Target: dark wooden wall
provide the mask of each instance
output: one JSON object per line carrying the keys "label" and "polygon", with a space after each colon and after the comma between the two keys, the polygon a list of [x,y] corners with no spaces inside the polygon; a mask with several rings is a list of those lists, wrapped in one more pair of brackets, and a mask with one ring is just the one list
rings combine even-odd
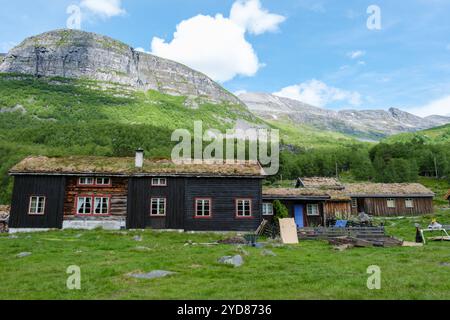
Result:
{"label": "dark wooden wall", "polygon": [[[63,177],[37,176],[16,176],[14,179],[14,185],[9,224],[9,228],[62,228],[65,184],[67,180]],[[44,215],[28,215],[30,196],[46,196],[45,211]]]}
{"label": "dark wooden wall", "polygon": [[[184,229],[184,205],[185,183],[185,178],[167,178],[167,186],[163,187],[155,187],[151,186],[151,178],[130,178],[128,189],[128,205],[127,228],[132,229],[142,229],[146,228],[161,229]],[[166,213],[166,217],[151,217],[150,212],[151,197],[165,197],[167,202]]]}
{"label": "dark wooden wall", "polygon": [[[190,178],[186,180],[185,221],[185,230],[204,231],[256,231],[262,220],[262,180],[249,178]],[[194,219],[194,202],[197,197],[204,198],[212,198],[212,217],[208,219]],[[244,219],[236,218],[235,198],[247,198],[252,199],[252,209],[253,217]]]}
{"label": "dark wooden wall", "polygon": [[64,211],[65,219],[68,220],[79,218],[79,216],[75,218],[76,208],[76,197],[80,195],[111,195],[111,203],[110,214],[109,216],[101,217],[96,216],[94,217],[83,217],[83,219],[92,219],[96,220],[107,219],[107,220],[122,219],[127,216],[127,207],[128,185],[128,178],[115,177],[111,179],[112,185],[107,187],[99,186],[77,186],[78,177],[67,177],[66,189],[64,205]]}
{"label": "dark wooden wall", "polygon": [[[414,208],[406,208],[405,201],[408,198],[394,198],[396,201],[396,208],[388,208],[387,203],[387,198],[363,198],[358,200],[358,203],[361,203],[362,208],[358,210],[364,209],[365,213],[376,216],[390,216],[413,215],[417,215],[428,214],[433,213],[433,197],[425,197],[423,198],[413,198]],[[354,213],[357,213],[358,209],[353,208]]]}

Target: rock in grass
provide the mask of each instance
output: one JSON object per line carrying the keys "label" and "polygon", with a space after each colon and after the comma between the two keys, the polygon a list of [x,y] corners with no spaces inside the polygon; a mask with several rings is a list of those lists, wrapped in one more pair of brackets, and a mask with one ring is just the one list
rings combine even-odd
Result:
{"label": "rock in grass", "polygon": [[235,267],[239,267],[243,265],[244,263],[244,261],[241,255],[237,255],[233,256],[226,256],[222,257],[217,261],[222,264],[227,264],[232,265]]}
{"label": "rock in grass", "polygon": [[134,236],[133,239],[134,241],[141,242],[143,241],[143,238],[141,236],[137,235],[138,236]]}
{"label": "rock in grass", "polygon": [[241,245],[238,245],[237,247],[237,251],[242,255],[247,256],[249,255],[248,250],[247,252],[244,248],[243,249]]}
{"label": "rock in grass", "polygon": [[263,249],[265,250],[262,250],[261,255],[266,256],[271,256],[276,257],[277,255],[272,251],[267,249]]}
{"label": "rock in grass", "polygon": [[22,252],[16,255],[17,258],[21,258],[29,256],[33,253],[30,252]]}
{"label": "rock in grass", "polygon": [[134,248],[134,250],[139,251],[151,251],[151,248],[143,246],[138,246]]}
{"label": "rock in grass", "polygon": [[175,274],[175,272],[166,271],[162,270],[155,270],[148,273],[138,273],[130,274],[130,277],[138,279],[152,279],[161,278]]}

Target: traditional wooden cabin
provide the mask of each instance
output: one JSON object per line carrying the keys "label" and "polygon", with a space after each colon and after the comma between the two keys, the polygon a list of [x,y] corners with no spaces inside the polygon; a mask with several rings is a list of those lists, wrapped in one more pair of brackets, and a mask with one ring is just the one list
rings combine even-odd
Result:
{"label": "traditional wooden cabin", "polygon": [[262,222],[262,169],[258,162],[243,162],[235,164],[183,164],[177,165],[167,160],[143,160],[143,151],[138,151],[135,158],[77,157],[58,158],[36,157],[29,157],[11,169],[10,173],[14,178],[14,184],[10,220],[10,230],[30,229],[93,228],[100,226],[111,229],[125,228],[134,229],[173,229],[203,231],[254,231]]}
{"label": "traditional wooden cabin", "polygon": [[338,179],[330,177],[301,177],[297,179],[296,188],[303,189],[316,190],[316,192],[329,196],[329,198],[323,205],[323,209],[324,221],[329,218],[333,218],[337,216],[341,216],[350,215],[352,211],[351,208],[351,198],[346,194],[345,187]]}
{"label": "traditional wooden cabin", "polygon": [[269,220],[273,213],[273,202],[278,200],[287,207],[290,217],[295,218],[297,227],[301,228],[311,226],[318,226],[323,225],[325,221],[324,216],[324,208],[325,202],[331,198],[327,193],[319,189],[313,188],[263,188],[263,217]]}
{"label": "traditional wooden cabin", "polygon": [[356,214],[360,212],[364,212],[370,215],[379,216],[419,215],[433,213],[433,199],[435,195],[431,190],[420,184],[416,183],[391,184],[370,183],[346,184],[346,193],[351,197],[352,212]]}

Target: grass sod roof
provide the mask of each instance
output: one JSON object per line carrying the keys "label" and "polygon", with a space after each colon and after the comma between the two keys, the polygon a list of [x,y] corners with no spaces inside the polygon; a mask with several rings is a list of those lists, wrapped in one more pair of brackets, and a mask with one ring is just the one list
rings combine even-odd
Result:
{"label": "grass sod roof", "polygon": [[421,184],[417,183],[395,183],[391,184],[377,183],[353,183],[351,184],[345,184],[346,191],[350,196],[355,197],[423,197],[434,197],[435,193]]}
{"label": "grass sod roof", "polygon": [[298,178],[298,182],[306,188],[316,188],[333,189],[337,190],[344,189],[343,185],[338,179],[329,177],[300,177],[302,178]]}
{"label": "grass sod roof", "polygon": [[314,188],[263,188],[263,198],[278,198],[283,199],[281,198],[290,199],[288,198],[297,199],[310,199],[308,198],[317,199],[330,199],[330,195],[325,191],[320,189]]}
{"label": "grass sod roof", "polygon": [[135,158],[95,157],[85,157],[75,156],[71,157],[51,158],[40,156],[38,157],[28,157],[13,167],[10,171],[10,175],[29,174],[68,175],[96,175],[145,176],[159,175],[190,176],[239,176],[262,177],[262,169],[259,163],[247,161],[234,164],[212,164],[207,163],[199,164],[176,164],[167,159],[159,160],[152,160],[148,159],[144,160],[144,165],[142,169],[135,168]]}

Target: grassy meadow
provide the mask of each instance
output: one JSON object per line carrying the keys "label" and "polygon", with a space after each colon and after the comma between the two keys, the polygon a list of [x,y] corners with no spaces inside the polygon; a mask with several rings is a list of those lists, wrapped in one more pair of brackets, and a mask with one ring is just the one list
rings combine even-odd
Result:
{"label": "grassy meadow", "polygon": [[[216,234],[160,233],[149,231],[94,231],[59,231],[45,233],[21,234],[16,239],[0,234],[0,268],[2,275],[0,283],[0,299],[222,299],[393,299],[450,299],[450,242],[431,242],[424,247],[366,248],[356,248],[338,252],[324,241],[303,241],[298,245],[280,245],[270,241],[265,248],[274,252],[277,256],[264,256],[261,249],[245,247],[244,265],[239,268],[219,264],[216,260],[225,255],[243,254],[239,247],[231,245],[185,245],[189,240],[195,243],[210,243],[228,236]],[[449,210],[440,210],[435,216],[384,219],[377,222],[385,222],[389,234],[413,241],[415,235],[414,222],[425,226],[436,216],[441,223],[450,224]],[[67,269],[71,264],[81,267],[81,290],[70,290],[66,289]],[[368,278],[367,267],[377,265],[381,268],[382,290],[368,290],[366,284]],[[128,274],[134,272],[149,272],[153,270],[166,270],[177,273],[165,278],[146,280],[130,278]],[[32,252],[30,256],[19,258],[15,256],[22,252]],[[141,242],[133,240],[136,235],[143,237]]]}

